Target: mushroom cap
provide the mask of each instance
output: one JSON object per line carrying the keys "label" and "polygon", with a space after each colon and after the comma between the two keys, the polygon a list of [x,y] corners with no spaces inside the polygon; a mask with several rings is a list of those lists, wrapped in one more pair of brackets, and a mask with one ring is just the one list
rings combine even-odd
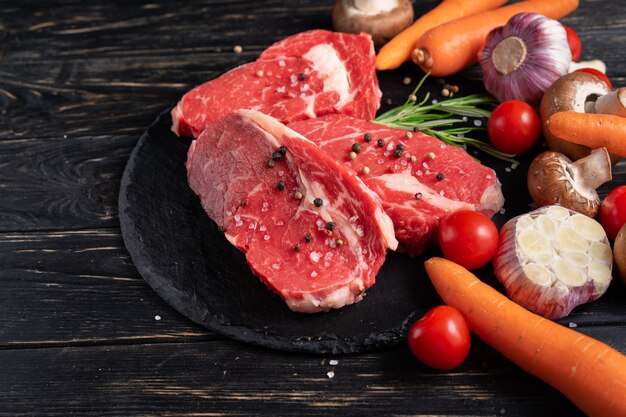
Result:
{"label": "mushroom cap", "polygon": [[599,197],[595,189],[586,188],[572,176],[569,166],[573,162],[566,156],[556,151],[545,151],[537,156],[532,162],[528,169],[527,182],[529,193],[538,207],[557,204],[593,218],[597,215],[600,203]]}
{"label": "mushroom cap", "polygon": [[[563,76],[550,86],[543,96],[540,106],[540,115],[543,122],[543,132],[549,149],[562,153],[573,160],[578,160],[590,154],[591,150],[588,146],[576,144],[555,136],[550,133],[545,123],[552,114],[563,111],[572,111],[581,113],[592,112],[588,109],[599,97],[610,93],[608,86],[592,74],[581,72],[573,72]],[[618,161],[619,157],[611,155],[613,165]]]}
{"label": "mushroom cap", "polygon": [[371,34],[374,44],[379,45],[384,44],[394,37],[400,32],[413,23],[414,15],[413,7],[410,0],[389,0],[389,3],[394,2],[398,4],[391,10],[376,13],[369,10],[363,10],[359,9],[357,0],[337,0],[334,6],[332,14],[333,25],[335,29],[340,32],[351,33],[358,33],[365,32]]}

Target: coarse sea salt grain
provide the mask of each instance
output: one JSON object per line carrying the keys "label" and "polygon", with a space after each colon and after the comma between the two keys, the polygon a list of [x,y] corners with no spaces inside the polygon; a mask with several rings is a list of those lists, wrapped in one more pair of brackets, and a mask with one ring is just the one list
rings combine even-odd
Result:
{"label": "coarse sea salt grain", "polygon": [[311,261],[315,263],[318,263],[322,255],[321,253],[314,251],[312,251],[309,256],[310,256]]}
{"label": "coarse sea salt grain", "polygon": [[356,222],[359,218],[359,216],[358,215],[354,215],[348,219],[352,223]]}
{"label": "coarse sea salt grain", "polygon": [[329,361],[329,365],[334,366],[338,365],[339,362],[337,361],[339,360],[333,359]]}
{"label": "coarse sea salt grain", "polygon": [[327,376],[330,380],[331,379],[335,376],[335,373],[332,371],[328,371],[330,372],[327,372]]}
{"label": "coarse sea salt grain", "polygon": [[259,227],[259,231],[263,232],[267,230],[266,226],[262,225]]}
{"label": "coarse sea salt grain", "polygon": [[314,278],[318,276],[316,275],[318,275],[316,271],[312,271],[310,275],[310,276]]}
{"label": "coarse sea salt grain", "polygon": [[270,239],[270,236],[266,234],[264,236],[264,240],[267,241]]}
{"label": "coarse sea salt grain", "polygon": [[570,322],[569,325],[570,328],[576,328],[577,326],[577,324],[572,322]]}
{"label": "coarse sea salt grain", "polygon": [[154,319],[157,321],[161,320],[161,316],[159,315],[155,315]]}

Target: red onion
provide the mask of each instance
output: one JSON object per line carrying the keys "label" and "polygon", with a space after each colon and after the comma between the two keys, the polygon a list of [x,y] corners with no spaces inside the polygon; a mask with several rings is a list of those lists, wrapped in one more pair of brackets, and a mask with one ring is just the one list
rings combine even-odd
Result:
{"label": "red onion", "polygon": [[503,26],[490,31],[484,46],[478,54],[480,64],[483,70],[483,79],[486,89],[500,101],[516,99],[530,103],[537,103],[549,86],[568,71],[572,58],[565,30],[559,22],[536,13],[525,12],[515,15]]}

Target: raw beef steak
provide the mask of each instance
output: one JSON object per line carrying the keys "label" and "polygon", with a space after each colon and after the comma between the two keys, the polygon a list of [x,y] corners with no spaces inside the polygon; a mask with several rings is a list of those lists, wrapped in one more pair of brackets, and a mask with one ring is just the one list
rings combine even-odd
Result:
{"label": "raw beef steak", "polygon": [[331,158],[311,142],[274,119],[256,111],[240,110],[209,126],[189,147],[187,165],[189,185],[199,197],[206,212],[225,232],[226,238],[245,254],[250,267],[269,287],[281,296],[293,311],[314,312],[337,308],[359,301],[365,290],[374,284],[376,274],[384,261],[387,248],[395,249],[397,245],[391,220],[384,212],[379,197],[366,187],[353,171]]}
{"label": "raw beef steak", "polygon": [[[447,213],[461,209],[469,209],[479,211],[491,216],[502,208],[504,201],[500,184],[493,170],[478,163],[462,149],[447,145],[437,139],[421,133],[410,133],[342,115],[330,115],[321,118],[291,123],[289,127],[314,141],[330,155],[355,170],[366,185],[381,197],[384,208],[393,221],[397,238],[411,256],[417,255],[436,240],[439,219]],[[354,147],[359,151],[353,161],[349,156]]]}
{"label": "raw beef steak", "polygon": [[375,72],[375,54],[371,38],[368,34],[354,35],[318,30],[314,30],[291,36],[271,46],[254,62],[240,66],[211,81],[194,88],[186,94],[172,111],[173,131],[180,136],[197,136],[210,124],[237,109],[253,109],[272,116],[283,122],[313,118],[326,114],[343,113],[369,120],[374,117],[379,106],[381,94]]}

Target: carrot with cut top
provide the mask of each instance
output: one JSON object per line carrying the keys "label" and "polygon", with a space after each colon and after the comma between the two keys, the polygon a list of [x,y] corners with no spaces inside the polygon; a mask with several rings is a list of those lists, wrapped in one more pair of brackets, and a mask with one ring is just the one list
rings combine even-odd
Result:
{"label": "carrot with cut top", "polygon": [[428,30],[442,24],[459,18],[495,8],[504,4],[509,0],[443,0],[441,3],[420,17],[410,26],[401,32],[381,48],[376,58],[376,69],[381,70],[390,70],[398,67],[405,62],[410,60],[412,52],[418,39]]}
{"label": "carrot with cut top", "polygon": [[565,112],[557,112],[548,118],[546,125],[550,133],[555,136],[568,141],[586,146],[593,149],[604,147],[612,154],[626,157],[626,117],[607,114],[590,114],[567,111]]}
{"label": "carrot with cut top", "polygon": [[435,288],[445,303],[458,309],[464,316],[471,330],[487,343],[526,371],[538,377],[561,392],[590,417],[626,417],[626,356],[606,344],[530,312],[481,281],[469,271],[451,261],[441,258],[431,258],[425,262],[426,270]]}
{"label": "carrot with cut top", "polygon": [[419,38],[412,53],[412,60],[426,72],[430,72],[434,76],[447,76],[455,73],[477,62],[477,54],[482,47],[490,31],[505,24],[514,15],[524,12],[534,12],[553,19],[559,19],[574,11],[578,6],[579,0],[527,0],[517,3],[479,13],[445,23],[427,31]]}

